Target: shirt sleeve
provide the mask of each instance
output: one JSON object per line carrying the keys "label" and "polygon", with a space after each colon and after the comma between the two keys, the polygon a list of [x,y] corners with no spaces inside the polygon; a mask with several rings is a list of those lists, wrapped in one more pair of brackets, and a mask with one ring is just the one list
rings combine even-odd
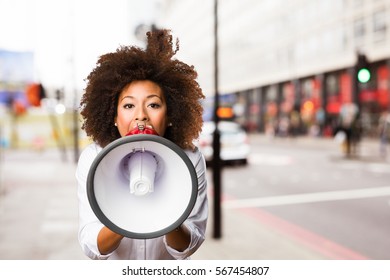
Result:
{"label": "shirt sleeve", "polygon": [[76,176],[78,187],[77,196],[78,194],[79,212],[79,222],[78,239],[81,247],[86,256],[92,259],[106,259],[111,255],[101,255],[97,246],[97,236],[104,225],[99,221],[90,206],[87,195],[86,184],[89,170],[92,163],[98,153],[98,148],[94,143],[85,148],[80,156],[76,171]]}
{"label": "shirt sleeve", "polygon": [[170,247],[167,243],[164,236],[164,242],[166,246],[168,252],[176,259],[188,259],[201,245],[204,241],[208,215],[207,183],[206,176],[206,167],[205,160],[203,156],[197,148],[194,152],[186,152],[194,166],[197,174],[198,182],[198,194],[196,202],[192,211],[187,219],[183,224],[190,231],[191,235],[191,240],[189,245],[187,249],[181,252],[178,251]]}

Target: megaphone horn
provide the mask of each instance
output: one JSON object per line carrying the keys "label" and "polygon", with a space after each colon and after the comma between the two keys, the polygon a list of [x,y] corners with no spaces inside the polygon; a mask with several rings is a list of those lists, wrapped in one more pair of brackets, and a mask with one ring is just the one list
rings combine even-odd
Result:
{"label": "megaphone horn", "polygon": [[118,139],[103,148],[92,163],[87,180],[87,195],[92,209],[99,220],[111,230],[126,237],[138,239],[147,239],[154,238],[164,235],[180,226],[188,217],[194,207],[198,191],[198,183],[195,168],[185,152],[177,145],[165,138],[151,134],[136,134]]}

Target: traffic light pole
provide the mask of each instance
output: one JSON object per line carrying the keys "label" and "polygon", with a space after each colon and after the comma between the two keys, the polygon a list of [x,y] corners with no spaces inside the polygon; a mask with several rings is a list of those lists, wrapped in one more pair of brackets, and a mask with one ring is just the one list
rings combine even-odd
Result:
{"label": "traffic light pole", "polygon": [[[390,69],[390,59],[387,59],[386,64],[388,69]],[[390,112],[390,101],[389,99],[387,110],[389,111],[387,112]],[[388,85],[390,89],[390,82],[388,79]],[[389,96],[390,94],[390,92],[388,92]],[[390,100],[390,96],[389,97]]]}
{"label": "traffic light pole", "polygon": [[352,103],[356,104],[359,108],[359,83],[357,77],[358,66],[356,64],[355,66],[350,68],[349,71],[350,74],[352,78]]}

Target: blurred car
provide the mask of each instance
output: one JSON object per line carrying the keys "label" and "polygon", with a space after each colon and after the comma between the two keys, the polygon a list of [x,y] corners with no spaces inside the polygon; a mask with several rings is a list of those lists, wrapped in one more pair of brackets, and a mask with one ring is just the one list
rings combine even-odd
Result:
{"label": "blurred car", "polygon": [[[250,152],[250,147],[247,134],[243,128],[238,124],[234,122],[230,121],[220,121],[218,124],[221,136],[220,140],[221,144],[220,159],[225,163],[236,163],[247,164],[247,160]],[[213,156],[213,136],[215,129],[215,122],[204,122],[201,134],[200,134],[198,146],[200,150],[203,154],[205,158],[207,163],[211,163]]]}

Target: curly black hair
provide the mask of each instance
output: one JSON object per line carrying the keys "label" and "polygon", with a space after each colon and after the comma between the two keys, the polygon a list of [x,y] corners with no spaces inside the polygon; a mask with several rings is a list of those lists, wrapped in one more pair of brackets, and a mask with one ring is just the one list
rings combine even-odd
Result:
{"label": "curly black hair", "polygon": [[134,81],[149,80],[159,85],[163,92],[167,103],[167,114],[172,126],[168,127],[164,136],[184,149],[194,149],[193,141],[199,136],[203,122],[202,118],[203,108],[200,102],[204,95],[197,81],[197,73],[194,68],[173,57],[179,49],[179,43],[177,39],[175,48],[173,48],[172,36],[169,30],[154,30],[147,33],[147,45],[145,49],[134,46],[120,46],[115,52],[102,55],[98,60],[96,66],[88,76],[86,88],[81,100],[81,114],[84,120],[82,127],[90,138],[102,147],[121,137],[114,123],[117,112],[118,99],[121,92],[127,85]]}

